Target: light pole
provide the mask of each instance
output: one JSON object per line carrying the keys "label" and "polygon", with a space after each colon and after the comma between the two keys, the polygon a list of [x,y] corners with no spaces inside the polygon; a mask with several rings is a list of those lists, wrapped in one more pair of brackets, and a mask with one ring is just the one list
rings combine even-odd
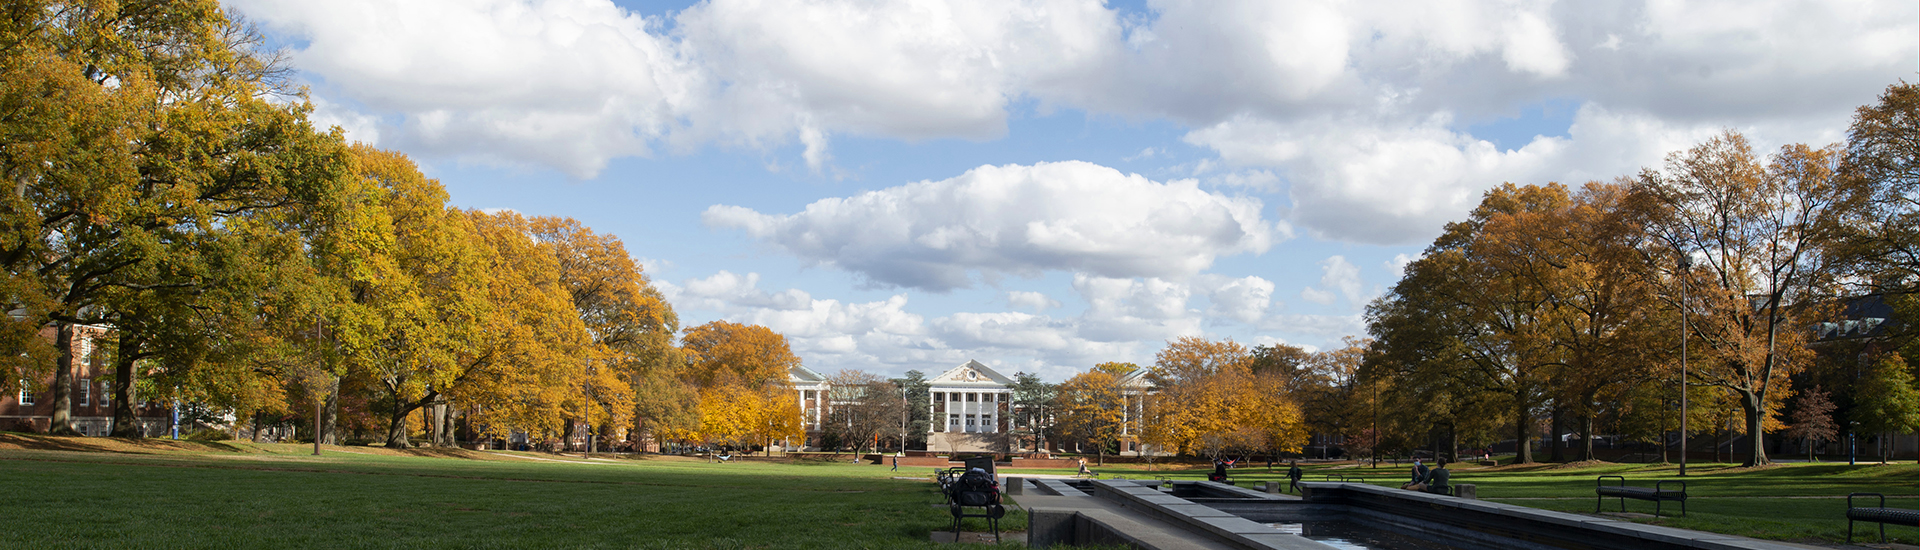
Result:
{"label": "light pole", "polygon": [[904,453],[909,429],[909,425],[910,402],[907,397],[907,391],[904,385],[898,386],[899,391],[900,390],[902,402],[901,421],[902,434],[900,440],[899,456],[904,456]]}
{"label": "light pole", "polygon": [[1691,265],[1691,257],[1684,253],[1680,256],[1678,265],[1681,275],[1681,298],[1680,307],[1683,321],[1682,332],[1682,370],[1680,378],[1680,423],[1679,476],[1685,476],[1687,471],[1688,399],[1688,345],[1688,334],[1690,330],[1688,319],[1687,288]]}

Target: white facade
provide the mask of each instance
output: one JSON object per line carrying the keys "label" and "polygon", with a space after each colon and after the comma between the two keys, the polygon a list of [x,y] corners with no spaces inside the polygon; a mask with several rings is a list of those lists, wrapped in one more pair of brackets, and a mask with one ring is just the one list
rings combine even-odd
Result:
{"label": "white facade", "polygon": [[797,442],[789,441],[784,445],[789,450],[806,450],[816,447],[822,432],[821,424],[827,418],[829,405],[828,394],[830,386],[826,377],[804,366],[796,366],[790,372],[789,382],[796,391],[796,397],[801,413],[803,430],[806,434],[804,441]]}
{"label": "white facade", "polygon": [[929,450],[990,452],[1003,450],[1005,434],[1009,429],[1011,421],[1012,394],[1010,388],[1012,380],[977,361],[971,360],[930,379],[928,409],[932,424],[928,440]]}

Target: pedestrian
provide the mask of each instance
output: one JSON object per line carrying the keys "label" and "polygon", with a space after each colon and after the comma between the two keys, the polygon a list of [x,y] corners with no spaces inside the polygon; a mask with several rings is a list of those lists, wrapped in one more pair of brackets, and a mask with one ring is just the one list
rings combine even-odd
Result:
{"label": "pedestrian", "polygon": [[1299,489],[1299,483],[1303,475],[1302,470],[1298,467],[1297,460],[1290,462],[1290,467],[1287,473],[1290,483],[1289,491],[1297,493]]}
{"label": "pedestrian", "polygon": [[897,472],[899,464],[898,463],[898,455],[895,455],[892,459],[892,466],[891,471]]}

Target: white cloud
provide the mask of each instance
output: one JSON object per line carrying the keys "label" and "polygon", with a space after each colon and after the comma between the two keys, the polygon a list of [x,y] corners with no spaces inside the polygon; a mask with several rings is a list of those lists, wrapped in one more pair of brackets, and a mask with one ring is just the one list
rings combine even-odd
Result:
{"label": "white cloud", "polygon": [[1350,306],[1359,307],[1373,297],[1365,292],[1359,269],[1339,254],[1320,262],[1324,274],[1319,283],[1319,288],[1309,287],[1303,290],[1302,295],[1307,300],[1324,305],[1331,305],[1337,296],[1345,298]]}
{"label": "white cloud", "polygon": [[983,166],[948,180],[920,182],[847,197],[821,200],[792,215],[764,214],[740,206],[712,206],[702,216],[709,226],[738,228],[801,259],[858,273],[877,283],[941,291],[972,286],[972,274],[1034,276],[1045,270],[1080,271],[1103,277],[1185,277],[1209,267],[1217,256],[1260,252],[1291,235],[1262,217],[1260,200],[1201,191],[1192,179],[1162,183],[1087,162],[1062,162],[1031,165]]}
{"label": "white cloud", "polygon": [[[791,346],[809,365],[830,370],[852,367],[896,375],[906,370],[940,368],[970,359],[1011,361],[1057,381],[1097,363],[1107,361],[1149,362],[1164,341],[1189,334],[1220,338],[1201,329],[1204,324],[1240,323],[1253,328],[1279,330],[1291,334],[1324,332],[1327,328],[1294,326],[1287,316],[1271,315],[1277,306],[1271,299],[1273,283],[1258,277],[1233,278],[1203,273],[1194,285],[1155,278],[1105,278],[1076,273],[1071,287],[1087,308],[1072,316],[1016,311],[963,311],[932,317],[913,312],[905,293],[869,303],[812,298],[803,290],[768,291],[759,288],[759,273],[740,275],[722,271],[708,277],[685,280],[678,284],[656,283],[688,320],[709,315],[768,327],[786,336]],[[1046,303],[1059,308],[1059,301],[1036,291],[1007,292],[1011,302]],[[1212,305],[1204,311],[1193,307],[1195,297],[1205,296]],[[1333,328],[1347,323],[1332,317]]]}
{"label": "white cloud", "polygon": [[[1131,117],[1166,117],[1206,132],[1227,125],[1265,125],[1362,149],[1356,138],[1408,145],[1408,135],[1464,152],[1473,140],[1433,134],[1436,115],[1472,124],[1509,115],[1521,104],[1569,97],[1673,126],[1766,124],[1769,119],[1821,117],[1830,129],[1887,83],[1913,74],[1916,5],[1901,2],[1808,0],[1612,3],[1410,0],[1340,4],[1306,0],[1154,1],[1147,19],[1126,22],[1097,0],[928,0],[915,2],[708,0],[668,16],[643,17],[603,0],[421,0],[412,2],[233,0],[229,6],[288,36],[296,64],[314,80],[318,120],[347,128],[352,137],[421,152],[498,162],[533,162],[591,178],[612,158],[715,145],[766,147],[799,142],[803,159],[817,171],[832,160],[832,136],[850,134],[906,139],[996,137],[1005,131],[1009,106],[1020,99]],[[1290,176],[1311,186],[1338,187],[1338,169]],[[1381,237],[1322,223],[1314,227],[1354,241]]]}
{"label": "white cloud", "polygon": [[1273,282],[1257,276],[1231,278],[1214,275],[1200,278],[1210,303],[1206,312],[1209,317],[1221,320],[1232,320],[1250,324],[1256,323],[1276,305],[1272,298],[1275,286]]}
{"label": "white cloud", "polygon": [[[1490,142],[1450,129],[1451,118],[1442,114],[1408,127],[1387,121],[1325,117],[1288,124],[1253,118],[1240,118],[1188,133],[1187,141],[1215,149],[1231,164],[1278,167],[1289,176],[1292,221],[1326,238],[1376,244],[1408,244],[1426,241],[1437,235],[1446,221],[1459,219],[1479,201],[1484,190],[1504,182],[1529,183],[1563,182],[1572,185],[1630,174],[1643,166],[1656,165],[1667,152],[1682,149],[1725,129],[1713,124],[1676,124],[1642,113],[1618,112],[1590,102],[1577,110],[1567,138],[1537,136],[1523,147],[1502,150]],[[1810,133],[1806,127],[1778,126],[1743,128],[1763,143],[1780,143]]]}
{"label": "white cloud", "polygon": [[1061,303],[1040,292],[1024,291],[1008,291],[1006,299],[1009,305],[1014,308],[1027,309],[1040,312],[1061,307]]}

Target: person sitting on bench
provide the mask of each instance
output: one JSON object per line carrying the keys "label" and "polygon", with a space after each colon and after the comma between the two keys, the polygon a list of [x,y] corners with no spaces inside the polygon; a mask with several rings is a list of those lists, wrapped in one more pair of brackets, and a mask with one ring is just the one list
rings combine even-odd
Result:
{"label": "person sitting on bench", "polygon": [[1446,467],[1445,459],[1436,459],[1436,467],[1429,472],[1422,489],[1427,492],[1439,494],[1451,494],[1452,490],[1450,483],[1450,472]]}
{"label": "person sitting on bench", "polygon": [[1228,466],[1228,462],[1219,461],[1215,461],[1215,470],[1208,477],[1208,481],[1221,482],[1227,481],[1227,474],[1226,470]]}
{"label": "person sitting on bench", "polygon": [[1423,464],[1421,460],[1416,458],[1413,465],[1411,479],[1409,483],[1403,484],[1401,488],[1418,491],[1424,491],[1429,472],[1428,468]]}

